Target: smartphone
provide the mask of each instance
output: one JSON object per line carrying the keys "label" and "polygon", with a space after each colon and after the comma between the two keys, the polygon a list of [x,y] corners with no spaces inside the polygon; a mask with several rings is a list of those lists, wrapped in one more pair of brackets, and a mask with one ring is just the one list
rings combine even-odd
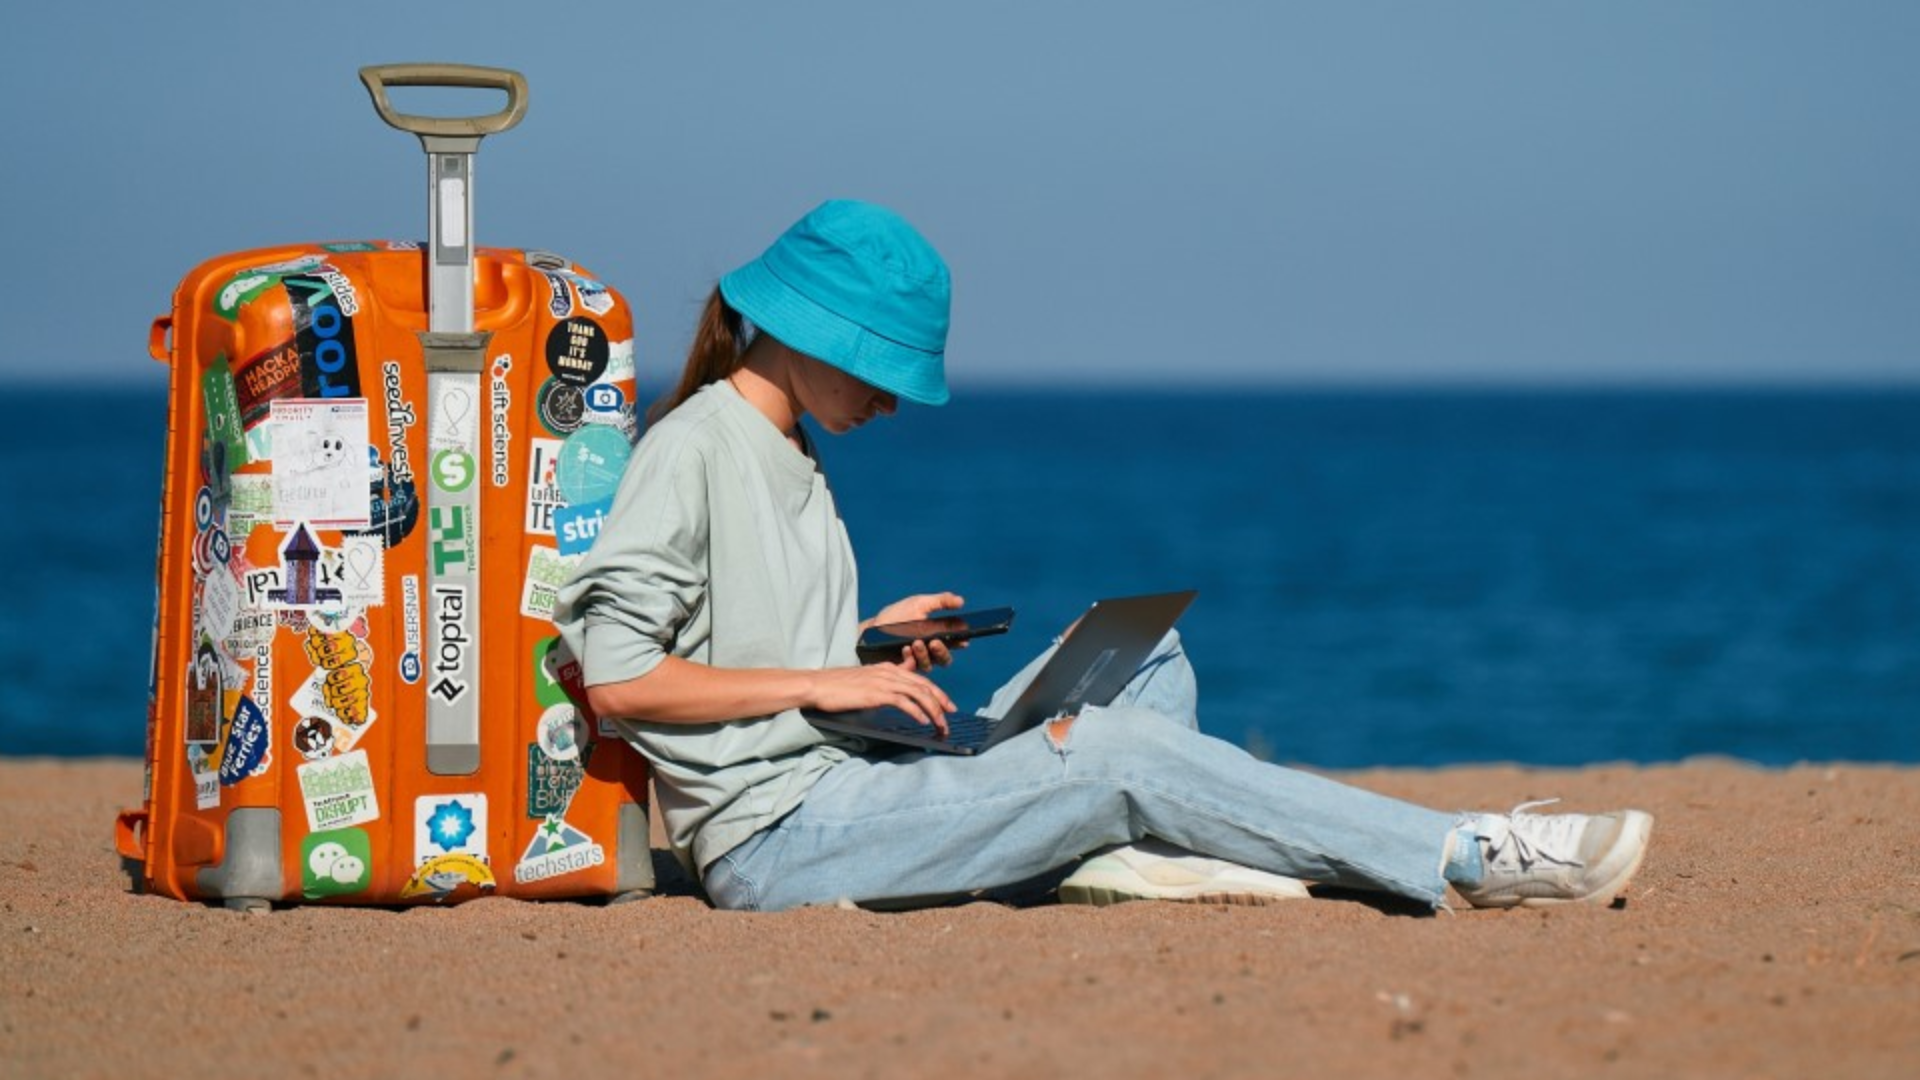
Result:
{"label": "smartphone", "polygon": [[928,641],[936,640],[949,643],[1008,632],[1014,617],[1014,611],[1010,606],[931,616],[924,619],[873,626],[862,633],[858,643],[859,650],[873,652],[893,652],[917,640]]}

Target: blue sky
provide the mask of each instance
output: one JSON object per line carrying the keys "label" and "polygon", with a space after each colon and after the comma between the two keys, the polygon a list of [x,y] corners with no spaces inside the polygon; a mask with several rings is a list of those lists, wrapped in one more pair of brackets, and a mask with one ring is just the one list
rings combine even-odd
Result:
{"label": "blue sky", "polygon": [[1920,383],[1920,4],[1835,2],[1381,3],[908,2],[539,4],[434,1],[375,5],[30,4],[10,13],[0,49],[6,153],[0,171],[0,236],[7,252],[0,379],[161,380],[164,370],[145,357],[146,331],[183,273],[212,253],[289,241],[420,237],[425,231],[424,159],[415,141],[379,123],[355,74],[362,64],[446,59],[522,69],[533,88],[527,121],[482,147],[476,183],[480,243],[556,249],[624,291],[637,309],[640,370],[656,382],[677,368],[692,317],[714,280],[823,198],[848,195],[892,204],[945,252],[957,277],[950,364],[955,383],[1796,383]]}

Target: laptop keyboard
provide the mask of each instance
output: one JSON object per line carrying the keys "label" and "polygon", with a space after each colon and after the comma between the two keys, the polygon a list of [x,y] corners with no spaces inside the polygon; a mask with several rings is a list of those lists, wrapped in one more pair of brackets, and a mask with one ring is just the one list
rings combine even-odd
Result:
{"label": "laptop keyboard", "polygon": [[[996,722],[995,718],[969,713],[957,713],[947,718],[948,728],[947,742],[962,746],[980,747],[984,745]],[[936,731],[931,726],[922,724],[903,711],[887,709],[876,712],[868,718],[868,724],[877,729],[933,737]]]}

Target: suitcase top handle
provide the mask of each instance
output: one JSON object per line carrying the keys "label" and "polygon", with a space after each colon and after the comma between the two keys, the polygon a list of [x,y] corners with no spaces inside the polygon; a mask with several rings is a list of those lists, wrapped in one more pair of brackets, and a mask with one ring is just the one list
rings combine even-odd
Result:
{"label": "suitcase top handle", "polygon": [[[381,118],[391,127],[423,137],[469,139],[477,143],[479,138],[511,129],[524,117],[527,106],[527,84],[523,75],[513,70],[457,64],[420,63],[366,66],[358,71]],[[386,90],[389,85],[497,89],[507,93],[507,107],[493,114],[468,117],[430,117],[397,112],[391,105]]]}

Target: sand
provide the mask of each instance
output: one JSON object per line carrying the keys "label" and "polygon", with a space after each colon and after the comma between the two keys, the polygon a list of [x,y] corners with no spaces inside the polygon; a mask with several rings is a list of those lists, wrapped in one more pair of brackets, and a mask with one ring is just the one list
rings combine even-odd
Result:
{"label": "sand", "polygon": [[0,776],[0,1075],[7,1077],[281,1076],[1054,1077],[1081,1075],[1176,1077],[1373,1076],[1920,1077],[1920,769],[1845,765],[1766,770],[1726,761],[1559,770],[1500,767],[1339,773],[1340,778],[1434,805],[1496,807],[1557,794],[1572,810],[1636,804],[1657,815],[1654,848],[1624,902],[1612,908],[1430,914],[1348,893],[1261,909],[1138,903],[1105,909],[983,902],[903,914],[825,908],[764,916],[717,912],[672,873],[655,899],[621,905],[483,900],[449,909],[294,908],[252,916],[132,892],[112,846],[113,813],[138,801],[140,765],[120,760],[3,760]]}

